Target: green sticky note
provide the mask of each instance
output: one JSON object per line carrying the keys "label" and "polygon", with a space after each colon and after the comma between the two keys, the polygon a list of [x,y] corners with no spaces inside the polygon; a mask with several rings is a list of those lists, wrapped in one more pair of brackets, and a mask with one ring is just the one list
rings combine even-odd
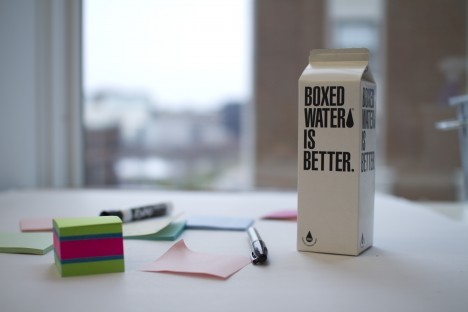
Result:
{"label": "green sticky note", "polygon": [[66,277],[84,275],[97,274],[108,273],[125,272],[125,267],[123,255],[121,259],[116,259],[106,260],[108,259],[99,260],[93,259],[93,261],[87,261],[87,259],[81,259],[82,261],[72,263],[62,264],[58,258],[56,253],[54,253],[55,260],[55,264],[62,277]]}
{"label": "green sticky note", "polygon": [[136,236],[133,236],[125,237],[125,239],[141,239],[148,240],[169,241],[173,241],[177,239],[183,231],[185,228],[185,221],[181,222],[175,222],[171,223],[156,233],[152,234]]}
{"label": "green sticky note", "polygon": [[53,247],[53,237],[51,233],[30,233],[0,232],[0,252],[5,253],[13,253],[34,254],[41,255],[45,254],[50,251]]}
{"label": "green sticky note", "polygon": [[120,218],[116,216],[103,216],[101,217],[94,217],[72,218],[58,218],[53,220],[53,225],[54,229],[59,237],[78,236],[94,235],[118,233],[122,233],[122,222]]}

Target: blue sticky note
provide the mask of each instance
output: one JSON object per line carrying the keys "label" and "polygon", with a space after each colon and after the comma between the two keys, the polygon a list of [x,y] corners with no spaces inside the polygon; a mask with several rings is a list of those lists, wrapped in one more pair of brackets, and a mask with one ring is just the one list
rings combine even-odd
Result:
{"label": "blue sticky note", "polygon": [[186,225],[186,229],[199,229],[222,230],[236,230],[240,231],[245,230],[253,224],[254,220],[250,218],[227,217],[207,216],[195,216],[188,219]]}

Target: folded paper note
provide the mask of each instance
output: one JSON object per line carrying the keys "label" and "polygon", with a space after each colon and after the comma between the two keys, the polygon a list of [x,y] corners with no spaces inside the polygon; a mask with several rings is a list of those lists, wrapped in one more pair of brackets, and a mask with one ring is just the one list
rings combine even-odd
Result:
{"label": "folded paper note", "polygon": [[185,228],[185,220],[180,222],[173,222],[168,225],[156,233],[143,235],[137,235],[125,237],[125,239],[140,239],[145,240],[168,241],[173,241],[177,239],[181,234]]}
{"label": "folded paper note", "polygon": [[278,211],[270,213],[261,217],[261,219],[281,220],[297,220],[297,210],[280,210],[282,211]]}
{"label": "folded paper note", "polygon": [[226,279],[247,265],[251,262],[250,258],[246,256],[235,256],[201,253],[192,251],[188,248],[183,240],[178,240],[167,252],[154,262],[149,264],[142,268],[142,271],[163,272],[167,272],[191,274],[216,277]]}
{"label": "folded paper note", "polygon": [[161,217],[139,221],[127,223],[123,224],[123,235],[125,238],[138,237],[149,235],[153,235],[157,233],[168,226],[169,224],[182,215],[182,213],[176,215],[165,217]]}
{"label": "folded paper note", "polygon": [[186,229],[201,229],[224,230],[245,230],[253,224],[254,220],[250,218],[228,217],[204,216],[195,216],[191,217],[187,220]]}
{"label": "folded paper note", "polygon": [[0,252],[5,253],[16,253],[33,254],[42,255],[48,253],[53,247],[53,241],[51,233],[9,233],[2,232],[0,235]]}
{"label": "folded paper note", "polygon": [[55,264],[62,276],[69,276],[104,273],[119,272],[124,272],[124,256],[122,230],[122,224],[121,219],[115,216],[106,216],[104,217],[72,218],[62,218],[53,220],[53,237],[55,253]]}

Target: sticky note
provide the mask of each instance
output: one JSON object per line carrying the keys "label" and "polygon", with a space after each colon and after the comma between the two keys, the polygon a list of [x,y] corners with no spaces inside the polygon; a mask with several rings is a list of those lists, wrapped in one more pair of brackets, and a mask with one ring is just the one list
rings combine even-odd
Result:
{"label": "sticky note", "polygon": [[5,253],[18,253],[31,254],[42,255],[48,253],[53,247],[53,241],[51,233],[12,233],[2,232],[0,235],[0,252]]}
{"label": "sticky note", "polygon": [[141,271],[156,272],[166,272],[181,273],[215,277],[219,278],[226,279],[250,263],[251,263],[250,257],[244,256],[226,255],[194,252],[188,248],[183,240],[178,240],[168,251],[155,261],[143,267]]}
{"label": "sticky note", "polygon": [[224,230],[245,230],[253,224],[254,220],[250,218],[229,217],[207,216],[194,216],[187,219],[186,229],[201,229]]}
{"label": "sticky note", "polygon": [[182,222],[173,222],[168,225],[159,231],[153,234],[142,235],[138,236],[130,236],[124,238],[126,239],[139,239],[146,240],[169,241],[173,241],[177,239],[181,234],[185,228],[185,221],[180,221]]}
{"label": "sticky note", "polygon": [[153,218],[155,219],[149,219],[140,221],[125,223],[123,226],[123,235],[125,238],[138,237],[149,235],[153,235],[157,233],[168,226],[172,222],[179,217],[182,213],[172,216]]}
{"label": "sticky note", "polygon": [[53,220],[53,235],[55,262],[57,268],[62,276],[69,276],[104,273],[124,272],[124,255],[122,229],[122,224],[121,219],[115,216],[104,216],[102,217],[74,218],[61,218]]}
{"label": "sticky note", "polygon": [[22,232],[38,232],[42,231],[46,232],[49,231],[51,232],[53,227],[52,220],[54,218],[25,218],[20,220],[20,228]]}
{"label": "sticky note", "polygon": [[111,216],[108,217],[92,217],[70,218],[59,218],[53,220],[53,225],[54,229],[60,237],[73,237],[91,235],[97,235],[113,233],[122,233],[122,223],[119,217]]}
{"label": "sticky note", "polygon": [[268,214],[261,217],[261,219],[281,220],[297,220],[297,210],[279,210],[281,211],[276,211]]}

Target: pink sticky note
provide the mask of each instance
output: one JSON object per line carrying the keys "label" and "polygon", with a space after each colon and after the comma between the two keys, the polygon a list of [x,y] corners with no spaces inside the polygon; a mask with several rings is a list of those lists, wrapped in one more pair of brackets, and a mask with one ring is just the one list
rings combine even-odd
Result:
{"label": "pink sticky note", "polygon": [[29,219],[24,219],[20,220],[20,227],[22,232],[31,232],[48,231],[52,231],[53,226],[52,219],[53,218],[27,218]]}
{"label": "pink sticky note", "polygon": [[297,220],[297,210],[280,210],[282,211],[277,211],[266,215],[262,217],[262,219],[266,219],[285,220]]}
{"label": "pink sticky note", "polygon": [[201,253],[195,252],[189,249],[183,240],[178,240],[167,252],[154,262],[151,263],[142,268],[142,271],[165,272],[185,273],[211,276],[218,277],[225,279],[237,272],[251,262],[250,258],[246,256],[233,256]]}

